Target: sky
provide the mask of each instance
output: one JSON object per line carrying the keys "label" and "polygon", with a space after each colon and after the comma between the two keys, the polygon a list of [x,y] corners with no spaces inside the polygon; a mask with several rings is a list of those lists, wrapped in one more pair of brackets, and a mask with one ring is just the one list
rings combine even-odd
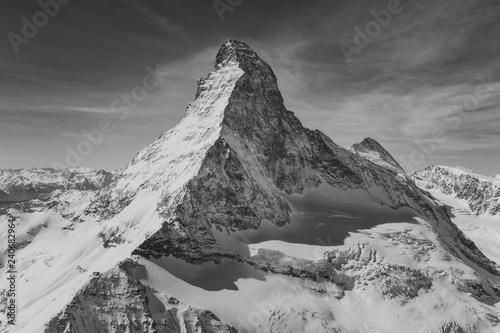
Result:
{"label": "sky", "polygon": [[[77,0],[39,0],[1,0],[0,12],[0,168],[20,168],[83,165],[99,169],[117,169],[126,166],[134,155],[180,121],[188,103],[194,100],[197,81],[213,69],[216,52],[228,38],[246,42],[274,69],[287,108],[294,112],[306,127],[323,131],[339,145],[347,147],[367,137],[377,139],[408,171],[434,164],[465,167],[486,175],[500,173],[500,2],[485,0],[390,0],[308,0]],[[130,104],[128,115],[109,112],[112,106],[120,103],[148,78],[152,69],[157,72],[162,84],[147,91],[138,103]],[[80,147],[87,155],[67,160],[70,150],[76,151],[80,143],[102,126],[103,118],[108,130],[89,147]],[[44,22],[43,5],[51,12]],[[35,32],[27,26],[38,22]]]}

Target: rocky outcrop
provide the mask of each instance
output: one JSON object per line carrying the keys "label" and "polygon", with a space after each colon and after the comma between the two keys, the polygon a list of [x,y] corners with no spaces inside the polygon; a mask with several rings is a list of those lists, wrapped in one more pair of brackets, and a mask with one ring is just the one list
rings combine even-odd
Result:
{"label": "rocky outcrop", "polygon": [[470,213],[477,216],[483,214],[496,215],[500,214],[500,181],[492,177],[483,176],[466,169],[457,167],[431,166],[424,169],[415,171],[411,176],[423,189],[430,190],[438,190],[446,195],[454,196],[455,198],[463,200],[467,203]]}
{"label": "rocky outcrop", "polygon": [[355,144],[349,148],[349,150],[367,159],[376,164],[394,171],[398,173],[402,173],[405,174],[405,172],[399,164],[386,149],[381,146],[377,141],[367,136],[362,142]]}
{"label": "rocky outcrop", "polygon": [[[211,333],[238,333],[235,329],[223,323],[211,312],[186,306],[174,298],[167,295],[156,295],[154,290],[140,283],[138,279],[147,277],[144,268],[132,261],[128,260],[119,264],[116,268],[101,274],[97,272],[87,285],[81,290],[77,294],[63,312],[54,317],[46,326],[44,333],[126,333],[174,333],[188,332]],[[160,301],[157,297],[161,297],[164,301]]]}
{"label": "rocky outcrop", "polygon": [[441,328],[440,328],[434,333],[476,333],[477,331],[476,329],[472,327],[464,328],[458,324],[454,322],[448,322],[443,324]]}

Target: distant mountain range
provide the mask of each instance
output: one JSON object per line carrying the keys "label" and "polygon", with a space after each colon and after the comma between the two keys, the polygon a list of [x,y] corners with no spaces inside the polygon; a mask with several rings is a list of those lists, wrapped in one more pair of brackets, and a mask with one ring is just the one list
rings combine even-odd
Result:
{"label": "distant mountain range", "polygon": [[90,168],[82,167],[62,170],[55,170],[51,168],[11,169],[0,170],[0,190],[8,194],[12,200],[20,201],[43,197],[57,190],[63,191],[72,190],[90,190],[95,191],[110,184],[115,177],[114,173],[101,170],[97,171]]}
{"label": "distant mountain range", "polygon": [[486,176],[478,174],[462,167],[430,166],[424,169],[415,171],[411,176],[419,186],[426,190],[438,190],[443,194],[454,198],[460,201],[464,204],[463,208],[471,214],[477,216],[485,214],[488,215],[500,215],[500,177]]}

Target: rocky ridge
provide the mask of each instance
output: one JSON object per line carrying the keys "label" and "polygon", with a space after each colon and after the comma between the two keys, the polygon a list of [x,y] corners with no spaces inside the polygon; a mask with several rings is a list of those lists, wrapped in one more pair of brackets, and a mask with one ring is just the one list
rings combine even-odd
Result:
{"label": "rocky ridge", "polygon": [[[148,275],[142,267],[130,259],[120,263],[113,269],[102,274],[96,272],[87,285],[81,290],[77,294],[63,312],[51,319],[45,329],[45,333],[70,332],[86,333],[109,332],[124,332],[137,333],[150,332],[154,333],[165,332],[177,333],[188,332],[213,333],[233,333],[237,332],[234,328],[221,322],[212,312],[186,306],[170,295],[156,294],[151,288],[140,283],[138,280]],[[162,297],[163,302],[157,298]]]}
{"label": "rocky ridge", "polygon": [[500,181],[496,178],[479,175],[470,170],[459,167],[431,166],[424,169],[415,171],[411,176],[424,190],[438,190],[446,195],[454,196],[456,199],[463,200],[467,203],[470,214],[478,216],[485,214],[494,216],[500,214]]}
{"label": "rocky ridge", "polygon": [[371,161],[376,164],[394,171],[396,172],[405,174],[406,173],[396,160],[392,156],[392,155],[375,140],[368,137],[362,141],[351,146],[349,150]]}

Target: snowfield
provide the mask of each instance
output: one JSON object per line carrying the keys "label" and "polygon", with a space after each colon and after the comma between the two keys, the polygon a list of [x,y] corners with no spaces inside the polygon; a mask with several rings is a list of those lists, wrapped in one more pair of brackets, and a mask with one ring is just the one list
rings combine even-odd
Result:
{"label": "snowfield", "polygon": [[432,190],[426,189],[436,198],[451,208],[452,220],[479,248],[489,258],[500,264],[500,214],[496,215],[492,215],[487,213],[477,216],[472,213],[467,200],[463,199],[458,199],[455,194],[445,194],[441,191],[437,189]]}
{"label": "snowfield", "polygon": [[[480,332],[497,332],[486,319],[472,323],[468,314],[473,308],[480,316],[485,316],[494,309],[457,290],[457,286],[447,279],[448,275],[474,281],[478,277],[470,268],[458,261],[447,256],[431,232],[423,226],[404,223],[389,223],[358,233],[352,233],[345,241],[345,245],[334,247],[322,247],[323,252],[339,251],[358,252],[363,264],[353,266],[348,273],[362,278],[362,282],[341,297],[339,289],[331,283],[308,281],[283,275],[267,274],[262,278],[241,277],[233,281],[238,290],[227,290],[210,291],[195,287],[169,273],[165,268],[139,257],[134,259],[146,267],[148,278],[141,281],[155,289],[160,300],[162,294],[171,295],[186,303],[210,310],[224,321],[244,332],[330,332],[334,329],[344,332],[385,332],[390,333],[435,331],[443,322],[455,322],[464,327],[474,324]],[[388,263],[407,266],[417,270],[422,268],[434,284],[430,290],[421,290],[416,298],[409,300],[397,297],[389,298],[380,291],[380,277],[385,274],[378,268]],[[276,241],[251,245],[253,255],[265,248],[284,253],[288,261],[294,258],[309,260],[314,259],[314,254],[310,251],[319,248],[308,245],[292,244]],[[427,252],[418,247],[409,245],[402,235],[408,239],[433,240],[428,246],[433,249]],[[300,253],[301,248],[307,252]]]}

